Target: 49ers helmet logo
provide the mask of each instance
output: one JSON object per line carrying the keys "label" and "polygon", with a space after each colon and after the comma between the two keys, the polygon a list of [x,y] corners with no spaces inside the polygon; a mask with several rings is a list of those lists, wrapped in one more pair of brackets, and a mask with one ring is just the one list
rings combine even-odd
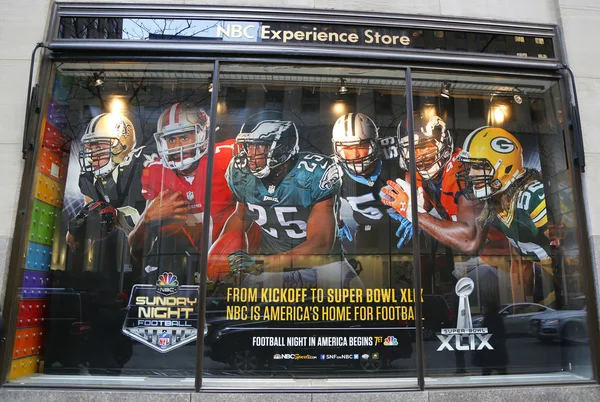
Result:
{"label": "49ers helmet logo", "polygon": [[512,152],[515,148],[515,144],[510,139],[503,137],[495,137],[491,142],[491,146],[493,150],[499,153],[507,154]]}

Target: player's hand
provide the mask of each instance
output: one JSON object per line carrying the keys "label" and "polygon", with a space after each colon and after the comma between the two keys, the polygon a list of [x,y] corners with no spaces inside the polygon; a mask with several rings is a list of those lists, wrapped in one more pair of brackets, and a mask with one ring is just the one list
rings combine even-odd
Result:
{"label": "player's hand", "polygon": [[235,276],[247,273],[251,273],[256,275],[261,273],[259,269],[258,271],[255,266],[257,262],[256,263],[256,259],[244,251],[236,251],[238,252],[231,253],[228,257],[228,263],[230,268],[232,272]]}
{"label": "player's hand", "polygon": [[163,232],[168,231],[169,233],[162,234],[171,234],[181,229],[187,220],[189,209],[188,203],[180,193],[170,190],[164,190],[153,200],[149,204],[144,213],[144,219],[147,225],[160,225]]}
{"label": "player's hand", "polygon": [[396,236],[399,238],[398,242],[396,246],[399,249],[408,243],[412,239],[413,235],[413,227],[412,223],[408,219],[404,218],[401,222],[396,232]]}
{"label": "player's hand", "polygon": [[342,239],[346,239],[351,242],[353,241],[353,237],[350,229],[344,221],[341,221],[339,226],[338,226],[340,238]]}
{"label": "player's hand", "polygon": [[[387,186],[383,187],[379,195],[383,204],[392,207],[398,214],[412,222],[412,212],[410,194],[411,194],[410,183],[398,178],[395,182],[390,180],[387,181]],[[417,205],[419,213],[425,213],[424,204],[424,199],[422,187],[418,187],[417,192]],[[399,219],[391,214],[390,215],[397,220]]]}

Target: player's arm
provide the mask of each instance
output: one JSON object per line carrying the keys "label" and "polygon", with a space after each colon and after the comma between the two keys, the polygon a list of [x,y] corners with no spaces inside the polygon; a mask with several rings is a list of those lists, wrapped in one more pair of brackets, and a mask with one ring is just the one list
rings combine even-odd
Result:
{"label": "player's arm", "polygon": [[308,240],[286,252],[280,254],[267,256],[261,256],[261,261],[264,271],[269,272],[280,272],[285,268],[293,267],[293,259],[297,256],[303,255],[306,256],[324,254],[328,253],[331,249],[335,240],[335,232],[336,218],[334,212],[334,197],[330,197],[315,204],[312,209],[307,222],[306,232]]}
{"label": "player's arm", "polygon": [[236,208],[232,214],[227,220],[224,225],[220,236],[233,231],[242,231],[247,232],[249,229],[253,221],[247,217],[247,210],[246,206],[242,203],[238,201],[236,204]]}
{"label": "player's arm", "polygon": [[307,222],[307,240],[284,254],[299,255],[324,254],[328,253],[332,248],[334,243],[336,230],[336,219],[334,211],[334,197],[330,197],[315,204],[312,209]]}
{"label": "player's arm", "polygon": [[477,219],[482,210],[484,203],[480,201],[469,201],[465,197],[461,196],[458,201],[458,212],[457,221],[439,219],[427,213],[419,213],[418,216],[419,227],[432,237],[441,243],[467,254],[477,254],[484,245],[488,230],[488,228],[478,228]]}
{"label": "player's arm", "polygon": [[146,207],[135,227],[128,236],[128,242],[130,246],[130,253],[136,259],[141,259],[143,255],[144,246],[147,237],[153,232],[150,228],[154,228],[159,229],[158,234],[167,236],[173,234],[183,227],[186,221],[189,209],[188,204],[179,192],[175,192],[170,190],[163,190],[157,197],[152,200],[147,201]]}

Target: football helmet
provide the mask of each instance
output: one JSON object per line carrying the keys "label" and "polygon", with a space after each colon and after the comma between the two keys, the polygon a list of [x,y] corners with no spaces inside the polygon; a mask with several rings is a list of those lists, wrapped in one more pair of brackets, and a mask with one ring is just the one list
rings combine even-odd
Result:
{"label": "football helmet", "polygon": [[105,177],[115,169],[129,154],[136,145],[136,136],[134,127],[130,120],[126,117],[116,113],[104,113],[93,118],[87,126],[81,141],[83,146],[79,154],[79,160],[82,173],[91,173],[98,178]]}
{"label": "football helmet", "polygon": [[[366,171],[375,163],[379,160],[379,156],[380,148],[378,138],[378,130],[374,122],[367,115],[360,113],[349,113],[338,118],[334,125],[332,133],[332,141],[336,160],[343,165],[351,172],[359,175]],[[361,152],[367,152],[364,156],[359,155],[361,147],[365,150]]]}
{"label": "football helmet", "polygon": [[259,178],[265,178],[271,173],[272,169],[280,166],[297,154],[299,150],[299,138],[297,128],[293,121],[284,117],[281,112],[273,111],[265,111],[253,115],[245,122],[236,138],[234,153],[236,167],[243,169],[249,169],[252,174]]}
{"label": "football helmet", "polygon": [[[444,121],[438,116],[433,116],[427,119],[419,114],[414,114],[414,125],[415,161],[416,169],[423,180],[429,180],[435,177],[443,168],[450,159],[453,151],[453,142],[452,137]],[[410,158],[409,153],[408,120],[404,118],[397,128],[397,132],[400,150],[400,166],[404,169],[408,170]]]}
{"label": "football helmet", "polygon": [[[179,170],[183,171],[187,169],[202,158],[207,153],[208,147],[208,141],[209,117],[206,111],[201,108],[187,108],[181,103],[175,103],[162,112],[157,122],[157,132],[153,134],[157,145],[157,150],[162,162],[163,166],[172,170]],[[194,137],[183,145],[177,141],[175,136],[190,132]]]}
{"label": "football helmet", "polygon": [[520,142],[509,132],[501,128],[485,126],[475,130],[466,137],[462,151],[457,158],[462,165],[456,176],[459,187],[467,199],[487,199],[506,190],[511,184],[525,173],[523,165],[523,154]]}

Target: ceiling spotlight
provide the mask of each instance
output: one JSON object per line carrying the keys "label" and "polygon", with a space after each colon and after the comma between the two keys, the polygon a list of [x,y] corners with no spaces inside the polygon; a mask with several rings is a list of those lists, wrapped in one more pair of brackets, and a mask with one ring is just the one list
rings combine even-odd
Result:
{"label": "ceiling spotlight", "polygon": [[519,93],[513,95],[513,99],[515,102],[515,103],[519,104],[519,105],[523,103],[523,99]]}
{"label": "ceiling spotlight", "polygon": [[451,84],[449,83],[444,83],[446,84],[442,84],[440,94],[440,96],[445,97],[443,98],[449,99],[450,97],[450,92]]}
{"label": "ceiling spotlight", "polygon": [[93,78],[95,88],[96,87],[100,87],[104,85],[104,77],[103,73],[94,73]]}
{"label": "ceiling spotlight", "polygon": [[344,95],[348,93],[348,90],[345,85],[346,84],[346,80],[342,78],[340,78],[340,86],[338,90],[338,94],[340,95]]}
{"label": "ceiling spotlight", "polygon": [[213,92],[213,85],[211,81],[208,86],[208,92],[211,93]]}

